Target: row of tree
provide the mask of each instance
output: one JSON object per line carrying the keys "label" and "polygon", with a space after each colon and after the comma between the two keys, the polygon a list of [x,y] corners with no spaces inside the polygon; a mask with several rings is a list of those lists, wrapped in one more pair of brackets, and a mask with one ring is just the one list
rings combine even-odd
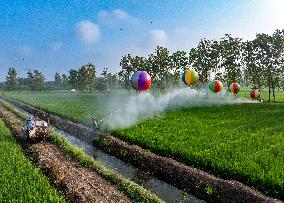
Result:
{"label": "row of tree", "polygon": [[181,75],[181,72],[192,66],[200,75],[200,83],[206,83],[213,79],[218,79],[224,81],[225,83],[238,82],[248,86],[249,85],[259,89],[266,87],[269,89],[269,101],[271,90],[275,101],[275,88],[284,88],[284,30],[276,30],[272,35],[264,34],[257,34],[255,39],[251,41],[244,41],[239,38],[235,38],[227,33],[220,41],[204,39],[200,41],[197,47],[191,49],[188,53],[184,51],[177,51],[171,54],[167,48],[157,46],[154,52],[147,57],[133,56],[130,54],[123,56],[120,63],[122,70],[117,74],[125,80],[125,85],[129,87],[129,78],[136,70],[145,70],[151,75],[155,88],[163,89],[176,84]]}
{"label": "row of tree", "polygon": [[39,91],[43,90],[45,85],[44,82],[45,78],[44,76],[39,70],[29,71],[26,78],[22,78],[17,77],[17,72],[15,68],[9,68],[8,75],[6,78],[5,89],[9,91],[20,90],[27,90],[25,89],[34,90],[39,90]]}
{"label": "row of tree", "polygon": [[57,71],[55,74],[54,81],[44,82],[45,78],[43,74],[38,70],[34,70],[34,72],[29,71],[26,78],[21,78],[17,76],[17,72],[15,68],[9,68],[8,75],[4,86],[5,90],[11,91],[22,90],[35,90],[39,91],[44,90],[52,90],[75,89],[83,92],[86,91],[98,90],[101,91],[108,91],[116,86],[118,82],[117,74],[108,73],[108,69],[104,69],[104,70],[100,77],[96,77],[96,70],[95,65],[90,63],[83,66],[77,70],[75,69],[70,69],[68,74],[64,74],[60,75]]}

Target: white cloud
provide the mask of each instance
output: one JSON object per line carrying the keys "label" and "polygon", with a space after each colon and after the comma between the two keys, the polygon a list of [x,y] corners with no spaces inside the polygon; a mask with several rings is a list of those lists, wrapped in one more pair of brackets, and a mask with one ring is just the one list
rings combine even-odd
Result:
{"label": "white cloud", "polygon": [[57,42],[52,42],[50,45],[50,47],[53,51],[57,51],[58,50],[63,46],[63,42],[59,41],[55,41]]}
{"label": "white cloud", "polygon": [[105,22],[109,24],[111,21],[111,17],[110,13],[104,10],[103,11],[99,11],[98,16],[100,20]]}
{"label": "white cloud", "polygon": [[131,18],[126,12],[120,9],[115,9],[114,11],[113,9],[113,14],[116,18],[121,19],[125,19],[123,20]]}
{"label": "white cloud", "polygon": [[168,37],[164,30],[154,29],[156,30],[151,30],[145,34],[145,43],[150,46],[152,47],[161,46],[166,46],[168,39]]}
{"label": "white cloud", "polygon": [[106,24],[110,25],[119,23],[124,22],[135,24],[139,23],[138,22],[137,18],[134,17],[129,15],[127,12],[121,9],[115,9],[115,10],[108,12],[110,11],[103,10],[98,13],[98,16],[99,20]]}
{"label": "white cloud", "polygon": [[31,56],[32,52],[32,48],[28,46],[21,46],[17,48],[16,47],[16,51],[20,57],[27,57]]}
{"label": "white cloud", "polygon": [[84,20],[77,23],[76,24],[76,31],[78,36],[81,41],[87,44],[93,44],[97,42],[99,40],[100,36],[100,30],[97,24],[94,23],[89,20]]}

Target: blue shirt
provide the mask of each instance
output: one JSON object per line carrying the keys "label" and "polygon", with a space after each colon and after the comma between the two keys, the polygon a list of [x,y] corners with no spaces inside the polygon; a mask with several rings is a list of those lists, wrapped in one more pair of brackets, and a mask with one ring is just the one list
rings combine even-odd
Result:
{"label": "blue shirt", "polygon": [[28,120],[27,122],[27,126],[28,128],[32,128],[33,127],[33,123],[32,120]]}

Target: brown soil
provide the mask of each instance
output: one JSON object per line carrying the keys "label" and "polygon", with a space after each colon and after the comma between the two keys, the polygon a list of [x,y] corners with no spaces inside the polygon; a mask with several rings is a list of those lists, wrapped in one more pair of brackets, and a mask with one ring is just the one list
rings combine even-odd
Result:
{"label": "brown soil", "polygon": [[[203,171],[186,165],[170,158],[160,156],[143,149],[136,145],[131,145],[119,139],[104,133],[97,133],[94,141],[95,145],[107,152],[117,157],[134,165],[143,170],[149,171],[153,174],[166,182],[184,190],[188,191],[196,196],[209,202],[281,202],[281,201],[267,196],[254,189],[234,180],[225,180],[214,176]],[[92,137],[92,129],[86,127],[60,118],[51,114],[48,115],[52,124],[59,128],[64,127],[63,129],[72,134],[76,134],[79,138],[88,137]],[[46,113],[37,109],[34,107],[12,99],[8,98],[6,100],[27,111],[33,114],[35,114],[44,119]]]}
{"label": "brown soil", "polygon": [[[97,174],[97,173],[79,165],[74,161],[66,157],[63,152],[58,146],[46,141],[31,145],[30,148],[31,153],[28,154],[33,158],[33,160],[40,164],[48,176],[57,187],[62,190],[67,197],[73,202],[131,202],[127,196],[118,190],[118,188],[112,185]],[[0,107],[0,116],[11,131],[19,143],[23,145],[24,141],[21,131],[21,126],[19,120],[11,113],[2,107]]]}

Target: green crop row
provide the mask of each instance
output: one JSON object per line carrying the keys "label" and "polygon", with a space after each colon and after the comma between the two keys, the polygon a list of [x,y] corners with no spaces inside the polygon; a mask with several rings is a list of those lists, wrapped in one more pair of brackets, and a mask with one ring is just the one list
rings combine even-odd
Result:
{"label": "green crop row", "polygon": [[36,167],[26,158],[24,153],[16,142],[13,138],[11,134],[2,121],[0,121],[0,169],[1,173],[0,178],[0,198],[1,202],[64,202],[66,201],[63,195],[50,185],[47,178],[41,173],[40,169]]}
{"label": "green crop row", "polygon": [[235,179],[248,184],[272,196],[284,198],[284,124],[284,104],[266,104],[253,104],[231,105],[217,107],[197,108],[190,108],[177,112],[171,112],[167,113],[161,117],[149,120],[126,129],[118,129],[113,131],[114,135],[131,143],[137,144],[152,151],[166,156],[170,156],[194,166],[211,172],[219,176],[230,179]]}
{"label": "green crop row", "polygon": [[[55,132],[53,131],[50,141],[59,146],[65,153],[65,154],[69,156],[75,160],[83,166],[87,167],[95,171],[104,178],[109,181],[115,185],[119,187],[119,189],[129,196],[134,202],[163,202],[155,195],[154,195],[141,186],[140,186],[134,182],[127,179],[116,173],[110,169],[106,168],[101,162],[95,160],[91,157],[86,154],[83,149],[74,146],[68,142],[65,138],[60,136]],[[2,100],[0,101],[3,105],[20,118],[23,119],[28,118],[24,114],[20,112],[12,105]]]}

